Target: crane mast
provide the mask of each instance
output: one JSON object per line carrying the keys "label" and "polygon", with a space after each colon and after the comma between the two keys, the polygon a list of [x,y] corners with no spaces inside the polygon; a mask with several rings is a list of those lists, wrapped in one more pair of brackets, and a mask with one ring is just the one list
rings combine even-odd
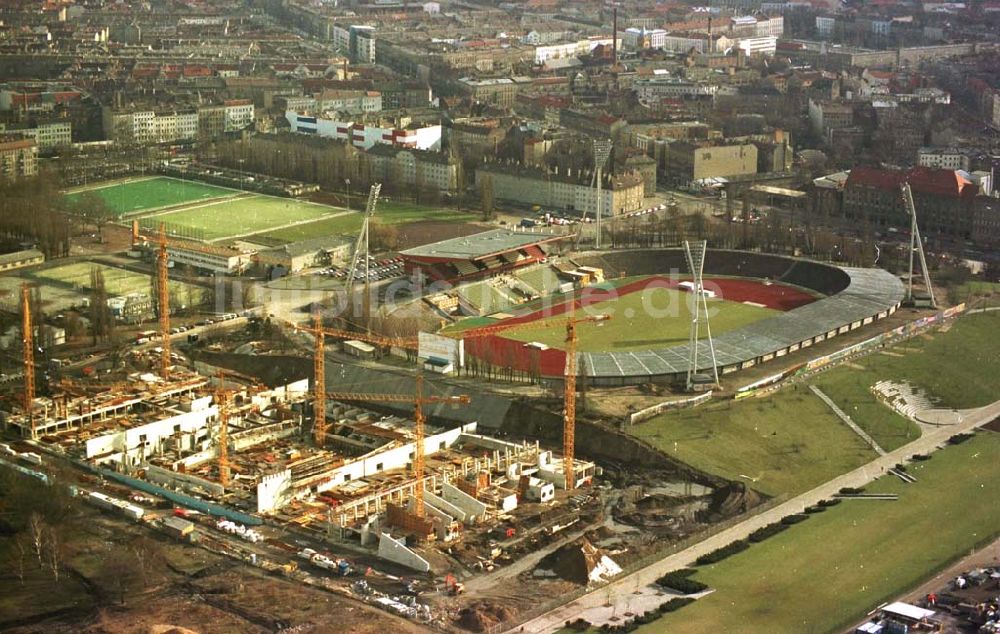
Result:
{"label": "crane mast", "polygon": [[24,385],[24,410],[30,421],[32,439],[35,435],[35,423],[33,413],[33,406],[35,395],[35,370],[34,357],[33,328],[31,310],[31,292],[28,283],[22,283],[21,290],[22,318],[22,334],[23,344],[22,353]]}
{"label": "crane mast", "polygon": [[216,391],[215,398],[217,402],[219,427],[217,440],[219,453],[218,458],[219,480],[220,484],[224,487],[228,487],[230,479],[230,465],[228,455],[228,429],[229,407],[229,394],[225,387],[224,379],[220,374],[219,378],[220,382],[219,388]]}
{"label": "crane mast", "polygon": [[326,388],[325,379],[325,334],[322,327],[320,315],[317,311],[313,316],[314,352],[314,401],[313,406],[314,426],[313,428],[315,445],[320,448],[324,447],[327,428],[326,417],[325,392]]}
{"label": "crane mast", "polygon": [[169,257],[168,252],[165,224],[161,223],[159,229],[159,248],[157,260],[157,281],[159,322],[161,334],[161,365],[160,369],[161,377],[165,379],[169,378],[171,362],[170,339],[169,290],[168,261]]}
{"label": "crane mast", "polygon": [[468,404],[470,400],[467,395],[447,396],[423,396],[423,375],[419,372],[416,377],[415,391],[413,395],[366,393],[329,392],[325,395],[331,399],[343,401],[368,401],[412,403],[414,407],[414,448],[413,473],[415,482],[414,495],[414,514],[419,517],[424,517],[424,493],[423,484],[425,469],[425,425],[426,419],[423,409],[423,405],[437,403]]}

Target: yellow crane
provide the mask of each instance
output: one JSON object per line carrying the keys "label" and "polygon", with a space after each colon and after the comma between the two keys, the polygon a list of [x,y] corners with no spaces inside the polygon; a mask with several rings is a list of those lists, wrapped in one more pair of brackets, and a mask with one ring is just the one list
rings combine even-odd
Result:
{"label": "yellow crane", "polygon": [[[566,332],[565,343],[566,362],[564,376],[564,405],[563,452],[565,483],[568,492],[576,488],[574,473],[576,405],[577,360],[576,355],[578,341],[577,326],[582,323],[592,323],[608,321],[612,316],[604,314],[592,315],[576,318],[572,313],[564,319]],[[552,324],[547,320],[528,323],[510,325],[500,324],[473,329],[461,333],[463,338],[475,338],[492,335],[516,328],[525,330],[550,328]]]}
{"label": "yellow crane", "polygon": [[24,387],[24,412],[29,417],[32,439],[35,435],[35,424],[33,414],[33,406],[35,395],[35,367],[34,358],[33,327],[31,309],[31,291],[28,283],[21,283],[22,331],[23,346],[22,352]]}
{"label": "yellow crane", "polygon": [[230,479],[230,465],[228,455],[228,439],[229,393],[225,386],[224,376],[220,373],[218,376],[219,384],[214,394],[218,409],[218,422],[219,426],[217,439],[218,447],[218,459],[219,481],[223,487],[228,487]]}
{"label": "yellow crane", "polygon": [[419,372],[416,377],[415,388],[415,395],[368,393],[338,392],[328,392],[324,395],[331,399],[341,401],[367,401],[409,403],[414,404],[414,435],[415,441],[413,465],[413,474],[416,483],[414,497],[415,502],[414,513],[419,517],[424,517],[424,489],[423,482],[425,467],[425,416],[422,405],[440,403],[467,404],[471,401],[467,395],[445,396],[424,396],[423,391],[423,375]]}
{"label": "yellow crane", "polygon": [[158,238],[159,247],[157,257],[156,267],[157,273],[158,313],[161,335],[161,356],[160,371],[161,377],[165,379],[169,378],[171,362],[170,337],[170,321],[168,260],[169,262],[168,245],[164,223],[160,223]]}
{"label": "yellow crane", "polygon": [[328,428],[325,416],[325,337],[333,337],[348,340],[356,340],[385,347],[399,347],[412,350],[418,349],[418,340],[414,338],[403,338],[395,339],[367,333],[362,333],[323,327],[318,312],[313,314],[312,327],[307,327],[291,324],[295,330],[312,334],[315,339],[313,360],[314,374],[313,394],[314,398],[314,439],[316,446],[322,448],[325,441],[325,435]]}

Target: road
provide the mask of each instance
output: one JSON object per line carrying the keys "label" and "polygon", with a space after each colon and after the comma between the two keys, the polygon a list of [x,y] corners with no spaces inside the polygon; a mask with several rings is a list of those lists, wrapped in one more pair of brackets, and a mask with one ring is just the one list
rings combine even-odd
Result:
{"label": "road", "polygon": [[[930,453],[939,448],[953,435],[973,430],[1000,416],[1000,400],[985,407],[960,411],[957,424],[927,429],[920,438],[888,453],[854,470],[720,532],[682,551],[669,556],[647,567],[599,587],[576,600],[548,612],[509,631],[538,633],[555,632],[562,628],[566,622],[583,617],[596,626],[609,622],[613,615],[625,613],[635,607],[639,598],[658,591],[640,591],[641,587],[648,586],[665,573],[692,565],[700,555],[716,550],[788,515],[802,512],[806,507],[832,497],[845,487],[862,487],[881,475],[898,463],[906,461],[911,455]],[[660,596],[658,603],[666,600]]]}

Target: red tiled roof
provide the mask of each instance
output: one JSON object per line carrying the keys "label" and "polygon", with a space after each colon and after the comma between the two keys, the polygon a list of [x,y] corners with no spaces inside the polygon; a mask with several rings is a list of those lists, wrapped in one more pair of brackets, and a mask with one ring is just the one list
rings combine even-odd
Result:
{"label": "red tiled roof", "polygon": [[906,171],[890,170],[866,167],[856,167],[851,170],[845,187],[862,186],[873,187],[885,190],[898,190],[903,181],[908,181],[913,191],[932,195],[954,197],[975,196],[978,188],[953,170],[920,167],[916,167]]}

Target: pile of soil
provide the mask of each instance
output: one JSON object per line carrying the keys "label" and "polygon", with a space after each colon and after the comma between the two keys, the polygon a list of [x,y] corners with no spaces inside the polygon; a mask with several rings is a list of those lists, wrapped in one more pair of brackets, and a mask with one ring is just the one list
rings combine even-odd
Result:
{"label": "pile of soil", "polygon": [[722,487],[718,488],[713,492],[709,509],[706,514],[709,521],[716,521],[744,513],[760,504],[764,499],[761,494],[746,486],[743,482],[733,481]]}
{"label": "pile of soil", "polygon": [[507,606],[499,605],[485,600],[476,602],[462,609],[459,613],[459,625],[464,629],[475,632],[481,632],[486,631],[500,623],[511,620],[515,615],[515,611]]}
{"label": "pile of soil", "polygon": [[589,541],[584,538],[565,545],[543,558],[536,567],[536,571],[542,576],[553,573],[560,578],[577,584],[586,585],[590,580],[590,573],[601,560],[603,553]]}

